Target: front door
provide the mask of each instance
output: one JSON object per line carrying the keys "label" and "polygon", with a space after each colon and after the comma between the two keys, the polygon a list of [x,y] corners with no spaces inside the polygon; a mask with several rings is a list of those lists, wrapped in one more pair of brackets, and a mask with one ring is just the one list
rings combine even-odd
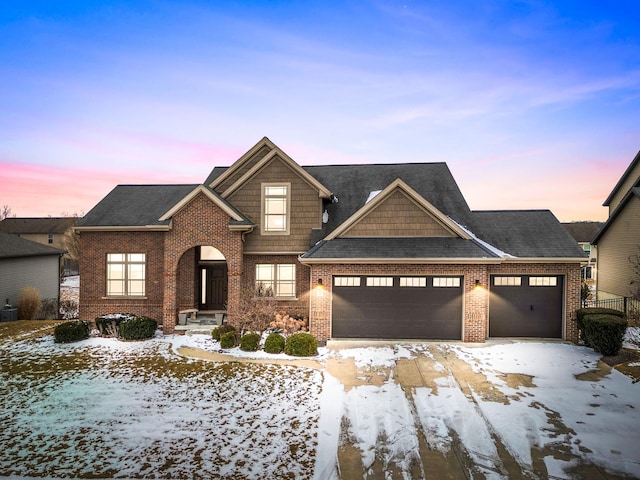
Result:
{"label": "front door", "polygon": [[200,280],[201,284],[200,293],[200,299],[199,310],[225,310],[227,301],[227,269],[226,265],[214,265],[200,266]]}

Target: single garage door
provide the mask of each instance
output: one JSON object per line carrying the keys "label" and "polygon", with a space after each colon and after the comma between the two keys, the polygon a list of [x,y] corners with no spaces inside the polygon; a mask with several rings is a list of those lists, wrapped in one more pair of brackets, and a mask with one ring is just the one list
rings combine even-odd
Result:
{"label": "single garage door", "polygon": [[491,289],[489,309],[489,337],[531,337],[562,338],[563,286],[563,276],[547,276],[521,275],[499,276],[491,276]]}
{"label": "single garage door", "polygon": [[440,276],[413,276],[409,277],[393,276],[336,276],[333,280],[332,321],[332,337],[337,338],[415,339],[453,339],[460,340],[462,335],[463,283],[462,277]]}

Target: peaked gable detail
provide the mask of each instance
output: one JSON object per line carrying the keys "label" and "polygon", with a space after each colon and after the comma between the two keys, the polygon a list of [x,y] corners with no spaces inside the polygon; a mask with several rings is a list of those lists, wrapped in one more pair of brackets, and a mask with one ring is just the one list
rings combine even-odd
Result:
{"label": "peaked gable detail", "polygon": [[[375,235],[366,234],[366,229],[358,229],[359,225],[365,225],[368,218],[375,221],[376,213],[383,213],[385,203],[401,202],[410,209],[411,214],[420,213],[419,217],[424,222],[420,228],[423,232],[411,234],[407,232],[396,236],[458,237],[467,240],[471,239],[470,235],[455,222],[450,219],[402,180],[398,178],[374,196],[350,217],[324,239],[329,240],[341,237],[357,236],[370,237]],[[424,234],[424,230],[428,230],[428,235]],[[392,235],[379,235],[383,237]]]}
{"label": "peaked gable detail", "polygon": [[[292,159],[278,148],[276,147],[252,167],[231,185],[222,192],[222,198],[227,198],[274,160],[278,159],[290,168],[306,182],[319,191],[319,198],[330,198],[331,192],[313,177],[304,170]],[[232,166],[226,173],[234,167]]]}
{"label": "peaked gable detail", "polygon": [[[200,194],[204,195],[228,215],[234,222],[246,222],[247,220],[241,213],[236,210],[211,190],[203,185],[199,185],[187,195],[177,203],[168,211],[160,217],[159,221],[164,221],[168,220],[181,210]],[[248,228],[251,225],[247,225]]]}
{"label": "peaked gable detail", "polygon": [[278,147],[265,136],[257,143],[237,160],[228,168],[208,185],[212,190],[219,191],[224,190],[234,183],[238,176],[241,176],[257,162],[270,152]]}

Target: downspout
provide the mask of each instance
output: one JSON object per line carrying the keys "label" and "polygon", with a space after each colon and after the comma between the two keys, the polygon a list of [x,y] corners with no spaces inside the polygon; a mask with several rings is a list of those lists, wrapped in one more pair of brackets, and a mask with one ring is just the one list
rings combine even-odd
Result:
{"label": "downspout", "polygon": [[245,236],[248,234],[252,233],[254,229],[254,226],[251,226],[249,230],[242,232],[241,237],[242,242],[244,243],[245,241]]}

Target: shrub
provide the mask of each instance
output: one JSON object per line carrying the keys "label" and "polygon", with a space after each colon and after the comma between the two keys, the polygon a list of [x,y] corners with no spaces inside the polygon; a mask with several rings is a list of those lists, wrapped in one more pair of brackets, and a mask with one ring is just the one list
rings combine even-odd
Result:
{"label": "shrub", "polygon": [[626,319],[616,315],[602,313],[585,315],[582,320],[584,328],[585,343],[596,351],[605,356],[616,355],[622,347],[623,340],[627,325]]}
{"label": "shrub", "polygon": [[269,334],[266,339],[264,345],[264,351],[268,353],[276,354],[283,353],[285,346],[285,338],[281,334],[273,332]]}
{"label": "shrub", "polygon": [[238,345],[238,337],[237,333],[233,330],[222,334],[220,337],[221,348],[226,349],[232,348]]}
{"label": "shrub", "polygon": [[242,336],[240,340],[240,349],[243,351],[257,351],[259,347],[261,336],[256,333],[249,333]]}
{"label": "shrub", "polygon": [[57,343],[64,343],[73,342],[85,339],[89,337],[89,327],[87,322],[81,321],[70,321],[72,322],[67,322],[57,325],[54,330],[54,341]]}
{"label": "shrub", "polygon": [[37,314],[37,320],[50,320],[59,318],[58,306],[58,302],[57,298],[45,298],[47,299],[42,299],[40,307]]}
{"label": "shrub", "polygon": [[132,318],[127,318],[120,321],[119,328],[120,336],[126,340],[141,340],[153,337],[157,328],[157,321],[148,317],[140,316],[135,316]]}
{"label": "shrub", "polygon": [[594,347],[589,342],[589,341],[585,334],[585,327],[584,320],[585,316],[589,315],[593,315],[604,314],[616,316],[621,318],[626,319],[626,317],[624,313],[618,310],[607,308],[590,307],[588,308],[583,308],[576,311],[578,330],[579,328],[580,339],[584,345],[590,347]]}
{"label": "shrub", "polygon": [[306,333],[297,333],[290,336],[286,341],[284,350],[287,355],[304,357],[309,356],[317,355],[317,341],[313,335]]}
{"label": "shrub", "polygon": [[119,337],[120,333],[119,328],[120,323],[126,319],[136,318],[134,314],[126,313],[124,314],[110,314],[101,316],[96,318],[95,321],[96,327],[102,336],[115,337]]}
{"label": "shrub", "polygon": [[212,330],[212,338],[217,341],[221,341],[221,336],[229,332],[234,332],[237,330],[236,329],[233,325],[229,324],[224,324],[218,327],[217,327]]}
{"label": "shrub", "polygon": [[79,314],[78,305],[77,301],[71,300],[63,300],[60,302],[60,306],[59,310],[61,318],[66,320],[73,319],[77,319]]}
{"label": "shrub", "polygon": [[21,289],[18,305],[18,319],[23,320],[33,320],[40,308],[40,294],[37,288],[31,286],[27,286]]}

